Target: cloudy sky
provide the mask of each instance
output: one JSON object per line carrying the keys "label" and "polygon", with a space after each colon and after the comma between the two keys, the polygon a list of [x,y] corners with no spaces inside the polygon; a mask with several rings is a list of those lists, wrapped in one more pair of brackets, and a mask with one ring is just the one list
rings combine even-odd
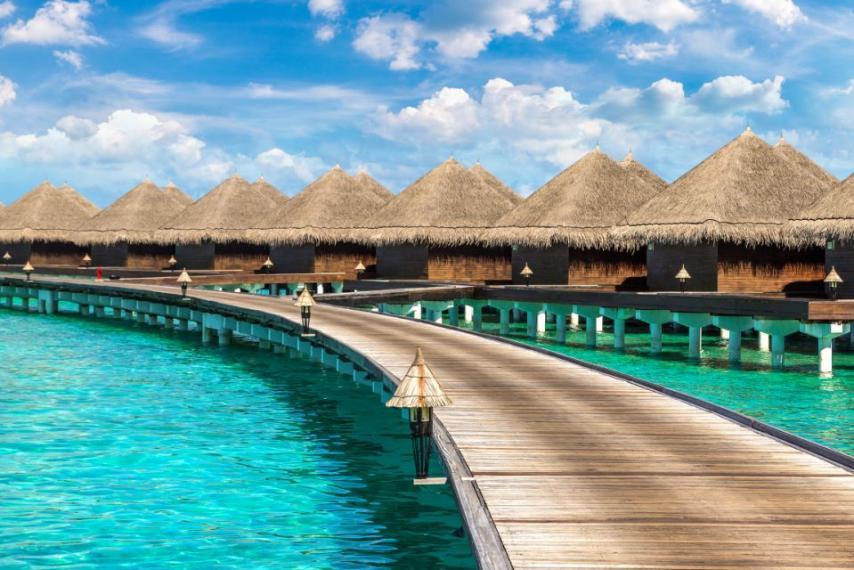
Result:
{"label": "cloudy sky", "polygon": [[772,143],[782,135],[840,178],[854,170],[854,4],[849,0],[455,0],[380,2],[365,0],[79,0],[0,0],[0,201],[8,203],[43,179],[73,184],[100,205],[107,204],[146,176],[162,185],[171,179],[197,197],[235,171],[252,180],[261,174],[291,195],[335,163],[353,171],[363,167],[396,192],[451,154],[467,164],[478,160],[524,194],[528,193],[597,145],[618,159],[629,150],[666,179],[672,180],[749,126]]}

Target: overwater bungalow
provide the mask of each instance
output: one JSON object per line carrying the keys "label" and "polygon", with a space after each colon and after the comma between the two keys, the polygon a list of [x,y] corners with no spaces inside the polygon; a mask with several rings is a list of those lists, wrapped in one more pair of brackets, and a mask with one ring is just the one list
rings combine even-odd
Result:
{"label": "overwater bungalow", "polygon": [[240,176],[232,176],[165,223],[154,233],[156,242],[165,245],[174,245],[178,266],[190,269],[236,269],[247,270],[260,268],[267,257],[268,248],[264,245],[250,243],[245,240],[245,232],[276,208],[276,204],[267,196]]}
{"label": "overwater bungalow", "polygon": [[98,208],[68,185],[56,187],[49,182],[43,182],[6,208],[0,216],[0,257],[7,252],[11,255],[10,264],[23,264],[29,259],[33,265],[78,265],[85,250],[71,242],[72,233],[82,222],[98,213]]}
{"label": "overwater bungalow", "polygon": [[526,263],[533,272],[529,282],[537,284],[575,284],[636,286],[645,274],[645,252],[633,242],[615,239],[609,232],[614,226],[625,222],[630,213],[662,191],[667,183],[629,156],[619,164],[597,148],[560,173],[495,223],[495,227],[484,232],[484,239],[490,246],[512,246],[513,281],[523,281],[521,272]]}
{"label": "overwater bungalow", "polygon": [[813,204],[796,214],[787,225],[787,232],[793,239],[810,243],[815,242],[825,245],[825,259],[824,270],[828,273],[832,267],[843,280],[838,286],[838,296],[845,298],[854,298],[854,173]]}
{"label": "overwater bungalow", "polygon": [[129,191],[104,210],[83,222],[73,234],[75,244],[88,248],[93,265],[112,267],[163,268],[168,266],[168,261],[174,251],[172,246],[155,243],[154,232],[186,207],[187,202],[180,197],[189,198],[175,187],[160,189],[150,181],[144,181]]}
{"label": "overwater bungalow", "polygon": [[481,241],[481,233],[514,207],[518,201],[487,183],[482,177],[451,158],[429,172],[400,193],[383,208],[367,221],[363,236],[367,243],[377,243],[377,271],[378,277],[474,281],[509,280],[511,275],[510,247],[487,247]]}
{"label": "overwater bungalow", "polygon": [[246,234],[249,241],[269,248],[269,254],[275,272],[345,272],[349,278],[356,278],[356,267],[360,262],[369,269],[375,262],[375,253],[372,245],[359,243],[353,237],[354,230],[387,202],[391,194],[366,173],[353,178],[337,165],[311,183],[295,196],[266,216]]}
{"label": "overwater bungalow", "polygon": [[652,290],[678,290],[681,286],[676,276],[683,264],[690,276],[685,285],[685,290],[740,292],[790,291],[808,288],[823,277],[823,256],[820,248],[784,239],[782,229],[787,220],[826,193],[832,185],[832,176],[816,174],[817,166],[805,164],[803,155],[785,145],[771,146],[749,129],[682,176],[629,217],[628,223],[614,231],[620,239],[637,240],[647,244],[647,286]]}

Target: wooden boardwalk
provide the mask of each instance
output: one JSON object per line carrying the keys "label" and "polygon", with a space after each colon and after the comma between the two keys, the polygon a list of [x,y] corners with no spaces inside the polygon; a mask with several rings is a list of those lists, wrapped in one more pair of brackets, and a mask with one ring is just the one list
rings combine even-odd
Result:
{"label": "wooden boardwalk", "polygon": [[[437,413],[466,461],[514,568],[652,569],[715,568],[721,569],[854,568],[854,477],[850,472],[702,409],[611,376],[554,357],[447,328],[370,313],[319,305],[313,312],[312,327],[370,357],[399,377],[410,366],[416,345],[423,347],[426,359],[455,403]],[[192,296],[298,320],[298,311],[290,301],[209,291],[193,291]]]}

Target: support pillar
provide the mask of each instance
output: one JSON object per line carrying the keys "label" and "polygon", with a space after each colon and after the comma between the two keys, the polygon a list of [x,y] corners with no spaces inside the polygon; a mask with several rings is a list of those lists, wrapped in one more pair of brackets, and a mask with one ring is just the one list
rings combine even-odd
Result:
{"label": "support pillar", "polygon": [[651,349],[653,353],[662,353],[662,324],[656,323],[650,323]]}
{"label": "support pillar", "polygon": [[[771,366],[775,369],[781,369],[784,365],[785,341],[786,336],[800,330],[801,325],[800,321],[777,319],[766,319],[758,318],[754,320],[754,327],[758,332],[770,335],[771,339]],[[762,339],[760,335],[760,344]]]}
{"label": "support pillar", "polygon": [[474,331],[478,332],[482,332],[482,307],[480,306],[473,307],[472,327]]}
{"label": "support pillar", "polygon": [[[78,305],[78,311],[80,316],[89,316],[90,312],[90,308],[88,304],[82,304],[82,303]],[[26,307],[26,302],[25,305]]]}
{"label": "support pillar", "polygon": [[819,367],[819,372],[825,374],[832,373],[833,367],[832,360],[833,362],[833,338],[828,336],[824,337],[819,337],[817,340],[818,345]]}
{"label": "support pillar", "polygon": [[202,343],[207,344],[211,342],[211,329],[207,327],[203,324],[201,329]]}
{"label": "support pillar", "polygon": [[595,329],[597,333],[602,333],[604,330],[604,320],[602,316],[600,316],[596,318],[595,323]]}
{"label": "support pillar", "polygon": [[538,334],[545,334],[546,330],[546,312],[541,311],[537,313],[537,320],[536,329]]}
{"label": "support pillar", "polygon": [[570,324],[571,328],[576,329],[578,329],[580,325],[579,324],[579,316],[578,314],[574,312],[570,314]]}
{"label": "support pillar", "polygon": [[510,330],[509,324],[510,318],[510,309],[501,308],[499,311],[500,326],[499,331],[499,335],[508,335]]}
{"label": "support pillar", "polygon": [[319,295],[324,293],[324,284],[322,283],[317,283],[316,286],[316,294],[318,294]]}
{"label": "support pillar", "polygon": [[189,323],[187,319],[179,318],[178,321],[178,330],[181,331],[188,331],[189,329]]}
{"label": "support pillar", "polygon": [[472,323],[474,316],[474,307],[470,305],[464,305],[464,322],[468,324]]}
{"label": "support pillar", "polygon": [[720,338],[723,340],[729,340],[731,336],[730,331],[731,330],[721,328],[720,331]]}
{"label": "support pillar", "polygon": [[591,348],[595,348],[597,340],[596,338],[597,334],[597,320],[602,317],[585,317],[586,346]]}
{"label": "support pillar", "polygon": [[412,307],[411,311],[412,313],[412,318],[416,319],[417,320],[421,320],[422,316],[422,309],[420,303],[415,303]]}
{"label": "support pillar", "polygon": [[850,323],[802,323],[800,328],[803,333],[817,338],[818,360],[818,369],[820,373],[825,375],[831,374],[833,370],[833,339],[844,334],[849,333],[851,329]]}
{"label": "support pillar", "polygon": [[699,359],[701,351],[702,327],[690,326],[689,329],[689,358],[694,359]]}
{"label": "support pillar", "polygon": [[636,311],[631,308],[619,307],[601,307],[600,312],[604,317],[612,320],[613,324],[614,344],[614,348],[618,350],[624,349],[625,345],[625,326],[626,320],[635,316]]}
{"label": "support pillar", "polygon": [[452,326],[459,327],[459,308],[457,304],[453,304],[453,306],[449,310],[449,324]]}
{"label": "support pillar", "polygon": [[771,344],[772,368],[777,369],[781,369],[784,367],[785,347],[785,335],[781,334],[771,335]]}
{"label": "support pillar", "polygon": [[224,328],[220,328],[218,331],[218,344],[221,346],[226,346],[230,344],[232,336],[232,330]]}
{"label": "support pillar", "polygon": [[567,323],[565,314],[555,314],[556,334],[556,341],[561,344],[566,343],[566,333]]}
{"label": "support pillar", "polygon": [[626,319],[613,319],[614,343],[614,348],[619,350],[624,349],[625,345],[625,327]]}
{"label": "support pillar", "polygon": [[726,316],[714,315],[712,318],[713,325],[720,327],[722,339],[724,337],[723,332],[726,331],[728,342],[728,359],[731,364],[740,363],[741,357],[742,337],[744,332],[753,327],[753,318],[742,316]]}
{"label": "support pillar", "polygon": [[770,337],[768,333],[760,332],[758,334],[758,349],[763,352],[768,352],[770,349]]}
{"label": "support pillar", "polygon": [[531,338],[536,338],[537,332],[537,313],[533,311],[527,311],[527,336]]}
{"label": "support pillar", "polygon": [[105,316],[105,307],[98,305],[96,305],[94,311],[95,317],[100,318],[106,317]]}

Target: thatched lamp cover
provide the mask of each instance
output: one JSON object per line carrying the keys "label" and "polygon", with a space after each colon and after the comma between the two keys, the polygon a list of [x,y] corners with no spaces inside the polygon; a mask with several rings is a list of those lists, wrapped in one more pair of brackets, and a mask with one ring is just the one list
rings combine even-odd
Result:
{"label": "thatched lamp cover", "polygon": [[272,261],[269,256],[268,256],[263,264],[262,264],[264,268],[269,269],[270,269],[275,265]]}
{"label": "thatched lamp cover", "polygon": [[294,305],[301,308],[305,307],[310,307],[316,305],[315,301],[310,293],[307,288],[303,289]]}
{"label": "thatched lamp cover", "polygon": [[186,269],[183,269],[177,280],[178,283],[183,285],[187,285],[192,282],[192,280],[189,274]]}
{"label": "thatched lamp cover", "polygon": [[681,268],[677,274],[675,276],[677,280],[684,280],[691,279],[691,276],[687,270],[684,264],[682,264]]}
{"label": "thatched lamp cover", "polygon": [[34,271],[34,268],[30,262],[31,261],[27,261],[23,268],[21,269],[25,272],[30,272]]}
{"label": "thatched lamp cover", "polygon": [[387,407],[404,408],[420,408],[445,407],[451,405],[452,401],[444,392],[436,378],[424,359],[421,347],[416,349],[416,356],[411,366],[404,376],[393,395],[386,404]]}
{"label": "thatched lamp cover", "polygon": [[355,271],[359,272],[363,272],[367,269],[366,268],[362,261],[359,261],[355,268]]}
{"label": "thatched lamp cover", "polygon": [[520,273],[521,276],[525,278],[529,278],[533,276],[533,272],[532,270],[526,262],[523,268]]}
{"label": "thatched lamp cover", "polygon": [[824,282],[832,286],[835,286],[839,284],[843,283],[843,280],[836,270],[834,266],[832,266],[830,271],[824,279]]}

